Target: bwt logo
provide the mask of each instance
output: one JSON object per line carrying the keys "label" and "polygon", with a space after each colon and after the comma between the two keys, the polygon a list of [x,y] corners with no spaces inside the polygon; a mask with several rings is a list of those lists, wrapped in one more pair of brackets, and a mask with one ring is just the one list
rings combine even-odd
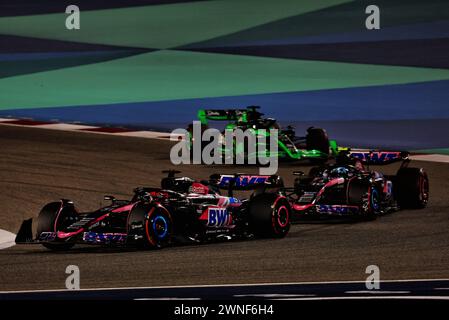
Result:
{"label": "bwt logo", "polygon": [[362,161],[368,161],[372,163],[382,163],[386,162],[393,161],[401,157],[401,153],[399,152],[375,152],[371,153],[367,152],[363,153],[364,152],[354,152],[350,154],[352,155],[351,156]]}
{"label": "bwt logo", "polygon": [[208,226],[210,226],[217,227],[230,225],[232,222],[232,218],[227,209],[225,208],[209,208],[208,211]]}
{"label": "bwt logo", "polygon": [[231,175],[228,176],[222,176],[220,180],[219,186],[224,187],[228,186],[232,183],[234,183],[234,186],[238,188],[241,187],[245,187],[253,185],[264,184],[270,176],[241,176],[235,177]]}

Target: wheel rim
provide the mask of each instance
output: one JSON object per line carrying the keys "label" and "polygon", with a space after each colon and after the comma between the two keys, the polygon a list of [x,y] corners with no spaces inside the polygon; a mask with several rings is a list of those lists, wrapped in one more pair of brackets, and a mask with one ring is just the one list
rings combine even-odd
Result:
{"label": "wheel rim", "polygon": [[159,215],[154,218],[152,223],[153,231],[156,237],[156,238],[160,240],[165,238],[167,236],[168,232],[168,223],[166,219],[161,215]]}
{"label": "wheel rim", "polygon": [[289,215],[288,210],[286,206],[281,206],[278,210],[277,214],[277,218],[278,224],[281,228],[283,228],[287,226],[289,221]]}
{"label": "wheel rim", "polygon": [[377,212],[378,211],[380,207],[379,203],[378,194],[377,190],[373,188],[371,191],[370,204],[373,212]]}
{"label": "wheel rim", "polygon": [[428,179],[424,176],[422,175],[420,178],[420,200],[422,204],[427,204],[429,195],[429,188]]}

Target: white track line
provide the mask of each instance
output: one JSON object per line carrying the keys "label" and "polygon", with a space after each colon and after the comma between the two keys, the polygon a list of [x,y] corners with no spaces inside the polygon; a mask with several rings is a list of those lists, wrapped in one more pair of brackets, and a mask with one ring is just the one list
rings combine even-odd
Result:
{"label": "white track line", "polygon": [[92,129],[99,128],[99,127],[83,125],[75,124],[55,123],[53,124],[37,125],[32,127],[36,127],[46,129],[50,129],[68,131],[74,131],[84,129]]}
{"label": "white track line", "polygon": [[[216,288],[225,287],[240,287],[263,286],[275,286],[298,285],[333,284],[365,284],[365,281],[327,281],[323,282],[294,282],[272,283],[259,283],[237,284],[213,284],[203,285],[165,286],[143,287],[124,287],[102,288],[91,288],[76,290],[73,291],[106,291],[129,290],[154,289],[166,289],[189,288],[205,288],[218,287]],[[379,283],[396,283],[419,282],[442,281],[449,281],[449,278],[442,278],[440,279],[415,279],[393,280],[383,280]],[[61,292],[65,292],[69,290],[65,289],[56,289],[52,290],[32,290],[10,291],[0,291],[0,294],[9,293],[38,293]]]}
{"label": "white track line", "polygon": [[320,300],[318,301],[325,300],[361,300],[388,299],[398,299],[403,300],[401,299],[414,300],[449,300],[449,296],[366,296],[362,297],[358,296],[349,296],[345,297],[339,296],[333,297],[322,297],[302,298],[280,299],[275,300],[294,300],[309,301]]}
{"label": "white track line", "polygon": [[273,293],[275,294],[241,294],[233,295],[233,297],[242,298],[250,297],[259,298],[276,299],[280,299],[284,298],[288,299],[290,298],[309,297],[314,297],[317,295],[313,294],[279,294]]}
{"label": "white track line", "polygon": [[360,291],[345,291],[346,294],[374,294],[372,295],[379,294],[408,294],[412,292],[408,291],[391,291],[373,290],[362,290]]}
{"label": "white track line", "polygon": [[445,163],[449,163],[449,155],[437,154],[426,154],[424,155],[414,155],[410,156],[410,159],[414,160],[425,161],[436,162]]}
{"label": "white track line", "polygon": [[165,132],[147,131],[133,131],[129,132],[125,132],[115,133],[114,135],[124,136],[133,137],[149,138],[154,139],[170,139],[170,132]]}
{"label": "white track line", "polygon": [[16,235],[8,231],[0,229],[0,249],[5,249],[15,245],[15,239]]}
{"label": "white track line", "polygon": [[29,127],[46,129],[66,131],[82,132],[120,136],[135,137],[154,139],[158,139],[169,140],[171,132],[144,131],[113,132],[95,131],[90,131],[85,129],[100,129],[104,127],[76,124],[62,123],[40,124],[31,125],[25,124],[11,124],[7,122],[19,120],[18,119],[6,118],[0,118],[0,124],[9,126],[24,127]]}
{"label": "white track line", "polygon": [[166,297],[163,297],[159,298],[136,298],[132,300],[139,301],[175,301],[180,300],[193,301],[197,301],[202,299],[200,298],[195,298],[197,297],[192,298]]}

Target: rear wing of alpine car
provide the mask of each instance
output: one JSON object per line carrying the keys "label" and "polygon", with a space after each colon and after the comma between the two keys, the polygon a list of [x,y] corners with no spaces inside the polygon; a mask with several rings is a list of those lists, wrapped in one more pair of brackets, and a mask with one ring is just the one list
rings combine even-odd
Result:
{"label": "rear wing of alpine car", "polygon": [[385,151],[379,150],[357,149],[348,149],[347,151],[351,158],[360,160],[361,162],[365,164],[382,165],[397,162],[403,161],[407,161],[409,157],[409,152],[405,151]]}
{"label": "rear wing of alpine car", "polygon": [[210,176],[210,183],[216,186],[220,189],[228,190],[228,191],[232,196],[232,191],[237,190],[255,190],[259,188],[281,188],[285,186],[281,177],[277,175],[262,175],[240,174],[214,174]]}

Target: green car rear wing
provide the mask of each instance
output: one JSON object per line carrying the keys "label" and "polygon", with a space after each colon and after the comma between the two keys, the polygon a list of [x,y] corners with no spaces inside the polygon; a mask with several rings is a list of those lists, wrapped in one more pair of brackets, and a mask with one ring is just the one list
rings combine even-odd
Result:
{"label": "green car rear wing", "polygon": [[257,111],[261,107],[257,106],[249,106],[245,109],[200,109],[198,112],[198,118],[205,126],[208,122],[208,120],[219,121],[235,121],[243,123],[247,123],[250,119],[254,120],[255,119],[259,119],[263,114]]}
{"label": "green car rear wing", "polygon": [[245,122],[246,118],[247,110],[245,109],[231,109],[227,110],[219,109],[200,109],[198,112],[198,118],[202,124],[207,125],[209,120],[216,121],[241,121]]}

